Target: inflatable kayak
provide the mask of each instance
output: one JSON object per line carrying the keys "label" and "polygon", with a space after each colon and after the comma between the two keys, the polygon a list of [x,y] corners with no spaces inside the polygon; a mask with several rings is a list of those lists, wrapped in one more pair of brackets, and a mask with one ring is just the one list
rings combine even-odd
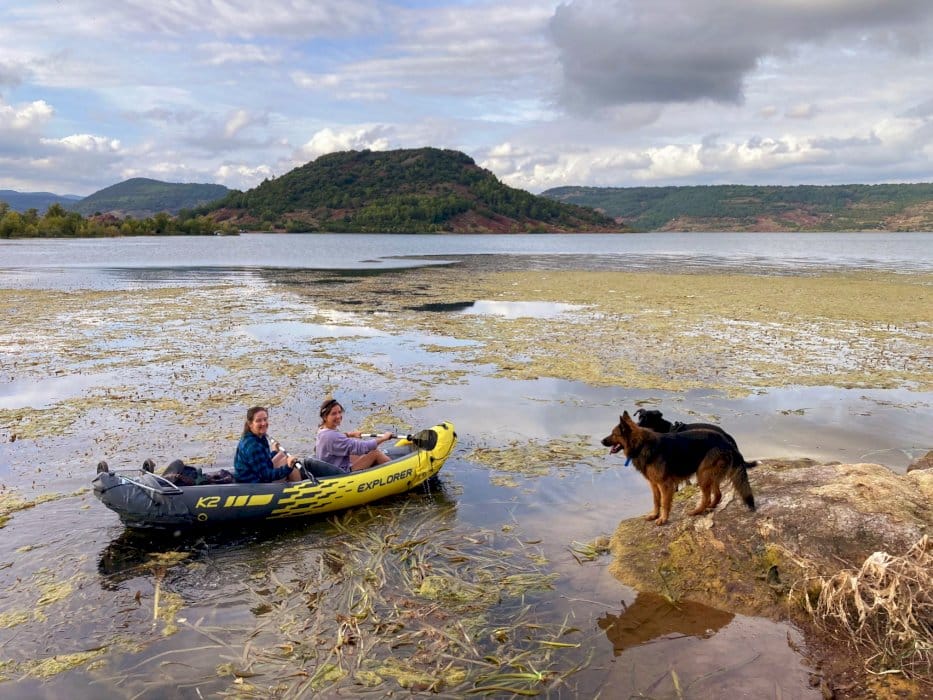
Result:
{"label": "inflatable kayak", "polygon": [[310,477],[304,481],[269,483],[206,483],[198,485],[180,485],[147,469],[111,471],[103,461],[92,484],[95,496],[107,507],[117,513],[125,526],[137,528],[171,528],[214,525],[233,522],[262,520],[267,521],[321,514],[357,506],[409,491],[438,473],[455,446],[457,437],[452,424],[445,422],[400,439],[385,452],[391,457],[389,462],[360,471],[329,477]]}

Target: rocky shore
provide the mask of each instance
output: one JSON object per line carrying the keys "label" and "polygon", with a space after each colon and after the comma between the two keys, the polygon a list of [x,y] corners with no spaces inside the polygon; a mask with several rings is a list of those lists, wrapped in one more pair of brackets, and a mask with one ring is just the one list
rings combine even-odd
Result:
{"label": "rocky shore", "polygon": [[[684,489],[676,496],[672,520],[662,528],[640,518],[621,521],[611,540],[613,575],[636,589],[660,593],[670,599],[700,602],[716,608],[794,622],[803,630],[808,646],[805,652],[822,675],[813,681],[821,684],[825,697],[850,698],[885,697],[929,697],[933,687],[929,666],[909,678],[879,667],[881,660],[867,658],[867,651],[834,622],[814,612],[821,589],[829,579],[843,571],[857,572],[876,551],[899,557],[924,540],[927,558],[933,557],[933,544],[926,540],[933,522],[933,469],[913,469],[902,476],[881,465],[766,460],[749,472],[758,507],[756,512],[749,512],[728,492],[718,510],[696,518],[685,515],[698,496],[695,486]],[[917,601],[901,600],[930,632],[933,600],[917,606]],[[930,453],[918,463],[929,465]]]}

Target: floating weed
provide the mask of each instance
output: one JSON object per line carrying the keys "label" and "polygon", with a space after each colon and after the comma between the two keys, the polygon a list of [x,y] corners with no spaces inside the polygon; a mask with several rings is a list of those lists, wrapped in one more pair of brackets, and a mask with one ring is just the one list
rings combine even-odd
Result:
{"label": "floating weed", "polygon": [[[517,535],[487,530],[468,532],[456,524],[453,507],[412,517],[416,505],[405,503],[393,512],[360,508],[332,519],[335,534],[296,580],[256,588],[257,627],[243,651],[236,667],[279,680],[275,694],[288,699],[312,693],[341,693],[361,686],[384,695],[396,689],[461,696],[473,692],[489,695],[496,686],[517,694],[545,691],[578,670],[565,654],[580,654],[573,638],[580,631],[539,621],[535,609],[536,594],[552,589],[557,575],[542,572],[544,558],[532,544],[519,542]],[[232,684],[225,695],[244,697],[245,683]],[[268,650],[288,644],[291,653],[283,657]]]}
{"label": "floating weed", "polygon": [[508,476],[494,475],[490,477],[490,483],[498,487],[509,488],[518,488],[521,484],[514,476]]}
{"label": "floating weed", "polygon": [[106,648],[101,648],[95,650],[66,654],[57,655],[43,659],[26,662],[19,664],[18,670],[25,676],[42,679],[49,678],[87,663],[103,654]]}
{"label": "floating weed", "polygon": [[11,628],[29,621],[32,617],[31,613],[27,611],[6,611],[1,613],[0,614],[0,629],[4,629]]}
{"label": "floating weed", "polygon": [[575,541],[571,542],[570,550],[579,563],[581,560],[592,561],[602,555],[610,552],[610,537],[602,535],[587,543],[582,543]]}
{"label": "floating weed", "polygon": [[532,440],[524,442],[514,441],[502,449],[479,447],[465,455],[465,459],[483,464],[501,472],[515,473],[527,476],[542,476],[550,474],[554,470],[561,472],[567,471],[584,462],[595,468],[601,466],[604,462],[605,449],[594,444],[592,436],[572,435],[549,440],[545,443]]}
{"label": "floating weed", "polygon": [[56,493],[51,493],[41,494],[32,499],[25,499],[12,492],[4,492],[0,494],[0,529],[11,519],[12,513],[23,510],[35,507],[43,503],[57,500],[66,497],[62,494]]}

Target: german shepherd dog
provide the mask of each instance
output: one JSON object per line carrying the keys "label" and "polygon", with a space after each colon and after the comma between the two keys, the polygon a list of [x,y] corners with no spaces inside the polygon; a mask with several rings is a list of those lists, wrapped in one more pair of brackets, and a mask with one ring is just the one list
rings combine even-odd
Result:
{"label": "german shepherd dog", "polygon": [[710,423],[683,423],[679,421],[673,423],[663,418],[662,412],[658,410],[639,408],[634,413],[634,417],[640,427],[649,429],[659,433],[681,432],[687,430],[704,429],[719,432],[737,449],[737,444],[733,437],[720,427]]}
{"label": "german shepherd dog", "polygon": [[754,499],[746,470],[755,465],[746,461],[736,447],[719,432],[706,429],[687,430],[674,433],[660,433],[638,426],[625,411],[611,433],[601,440],[603,445],[611,448],[610,455],[622,451],[649,482],[652,489],[654,508],[645,520],[655,520],[657,525],[664,525],[669,519],[672,499],[677,484],[695,474],[702,493],[701,501],[689,515],[699,515],[707,510],[716,508],[721,500],[720,481],[729,477],[735,491],[751,511],[755,509]]}

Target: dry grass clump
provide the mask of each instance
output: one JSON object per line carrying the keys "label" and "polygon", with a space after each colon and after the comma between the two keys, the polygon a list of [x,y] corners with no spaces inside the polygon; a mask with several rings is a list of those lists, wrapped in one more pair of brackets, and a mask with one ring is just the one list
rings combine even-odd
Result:
{"label": "dry grass clump", "polygon": [[903,556],[893,556],[885,552],[875,552],[867,558],[858,572],[845,570],[822,582],[822,588],[814,606],[807,597],[807,609],[822,626],[843,636],[861,650],[867,651],[866,668],[870,673],[898,673],[933,684],[933,542],[925,535]]}

